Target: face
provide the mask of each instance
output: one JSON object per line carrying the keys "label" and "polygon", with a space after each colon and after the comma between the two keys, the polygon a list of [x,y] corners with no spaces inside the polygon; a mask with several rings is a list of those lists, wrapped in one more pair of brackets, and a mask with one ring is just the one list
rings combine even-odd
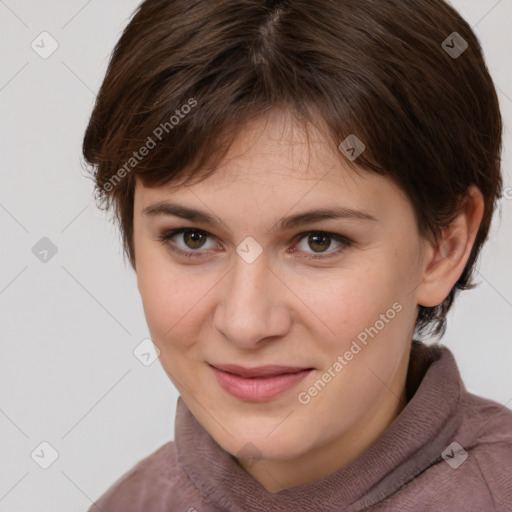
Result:
{"label": "face", "polygon": [[[160,352],[160,362],[196,419],[225,450],[236,456],[249,446],[264,460],[284,461],[300,458],[342,440],[359,440],[379,430],[379,422],[389,422],[402,396],[417,307],[415,288],[420,280],[424,242],[418,234],[411,205],[401,191],[386,178],[350,168],[337,148],[332,148],[322,134],[310,127],[309,140],[293,119],[278,110],[247,125],[213,175],[195,185],[148,188],[137,182],[134,209],[134,243],[138,284],[150,333]],[[229,364],[249,368],[273,365],[306,369],[297,373],[265,380],[230,376],[211,368]],[[189,219],[153,206],[163,202],[198,211],[213,217]],[[297,218],[295,223],[282,221],[306,212],[321,209],[355,210],[351,215]],[[171,233],[184,227],[189,231]]]}

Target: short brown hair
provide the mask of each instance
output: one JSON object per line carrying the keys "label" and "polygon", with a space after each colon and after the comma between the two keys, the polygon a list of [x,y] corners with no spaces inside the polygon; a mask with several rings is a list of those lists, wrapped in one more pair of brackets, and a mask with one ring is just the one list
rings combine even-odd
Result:
{"label": "short brown hair", "polygon": [[414,209],[420,235],[437,239],[442,228],[454,219],[470,185],[476,185],[484,195],[484,215],[467,265],[446,299],[436,307],[419,306],[416,333],[445,334],[446,315],[458,290],[471,289],[475,262],[488,233],[493,212],[502,192],[500,165],[502,125],[497,95],[475,33],[456,11],[442,0],[145,0],[139,6],[114,49],[84,137],[83,154],[93,176],[98,207],[109,210],[112,205],[122,236],[124,251],[135,270],[133,238],[133,207],[136,176],[147,186],[198,181],[209,176],[247,120],[273,108],[286,108],[304,123],[321,119],[332,142],[337,145],[352,133],[367,146],[357,160],[357,167],[387,176],[404,191]]}

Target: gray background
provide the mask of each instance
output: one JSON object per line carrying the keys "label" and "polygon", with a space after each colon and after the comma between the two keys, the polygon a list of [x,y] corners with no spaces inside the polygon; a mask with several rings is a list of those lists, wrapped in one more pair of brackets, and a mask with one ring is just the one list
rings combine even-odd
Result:
{"label": "gray background", "polygon": [[[149,335],[132,270],[124,264],[116,229],[94,205],[91,181],[85,178],[80,162],[83,133],[107,65],[110,52],[139,2],[133,0],[9,1],[0,1],[1,67],[0,71],[1,169],[0,219],[2,231],[2,270],[0,281],[1,333],[2,337],[0,426],[2,439],[0,486],[0,511],[85,511],[124,471],[172,438],[177,393],[158,362],[145,367],[132,352]],[[512,406],[512,343],[508,321],[512,314],[512,274],[510,265],[512,222],[512,183],[510,166],[512,105],[512,67],[510,63],[512,0],[458,0],[453,3],[473,26],[482,43],[499,95],[505,122],[505,146],[503,156],[506,196],[493,223],[491,235],[480,260],[478,288],[460,295],[449,317],[449,328],[442,342],[454,352],[468,390]],[[30,46],[43,30],[49,32],[60,46],[48,59],[42,59]],[[59,251],[44,264],[31,251],[42,237],[48,237]],[[58,458],[47,470],[39,467],[52,453],[39,444],[46,440],[58,453]],[[30,457],[35,449],[40,459]]]}

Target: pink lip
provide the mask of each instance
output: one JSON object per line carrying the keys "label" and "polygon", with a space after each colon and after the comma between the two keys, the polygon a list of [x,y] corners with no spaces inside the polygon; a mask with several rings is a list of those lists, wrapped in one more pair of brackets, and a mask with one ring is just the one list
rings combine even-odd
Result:
{"label": "pink lip", "polygon": [[311,372],[312,368],[297,368],[278,366],[268,366],[249,369],[234,365],[222,365],[212,366],[210,365],[220,386],[232,395],[240,399],[259,402],[268,400],[289,389],[295,385],[304,378]]}

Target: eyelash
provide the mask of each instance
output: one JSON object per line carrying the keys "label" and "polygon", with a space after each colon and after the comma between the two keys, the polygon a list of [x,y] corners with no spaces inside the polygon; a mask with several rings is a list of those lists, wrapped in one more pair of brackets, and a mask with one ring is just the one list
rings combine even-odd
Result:
{"label": "eyelash", "polygon": [[[192,250],[188,251],[183,250],[170,243],[173,237],[178,234],[186,232],[195,232],[200,233],[209,237],[211,236],[208,232],[195,228],[179,228],[177,229],[170,230],[158,235],[157,239],[165,245],[172,251],[178,255],[190,258],[193,257],[201,257],[201,251],[196,251]],[[352,241],[345,237],[337,234],[323,231],[314,230],[301,233],[295,237],[298,243],[304,238],[313,234],[320,235],[324,235],[337,241],[342,244],[339,248],[331,252],[329,252],[327,256],[306,256],[300,257],[305,259],[314,260],[326,259],[335,256],[339,254],[352,244]]]}

